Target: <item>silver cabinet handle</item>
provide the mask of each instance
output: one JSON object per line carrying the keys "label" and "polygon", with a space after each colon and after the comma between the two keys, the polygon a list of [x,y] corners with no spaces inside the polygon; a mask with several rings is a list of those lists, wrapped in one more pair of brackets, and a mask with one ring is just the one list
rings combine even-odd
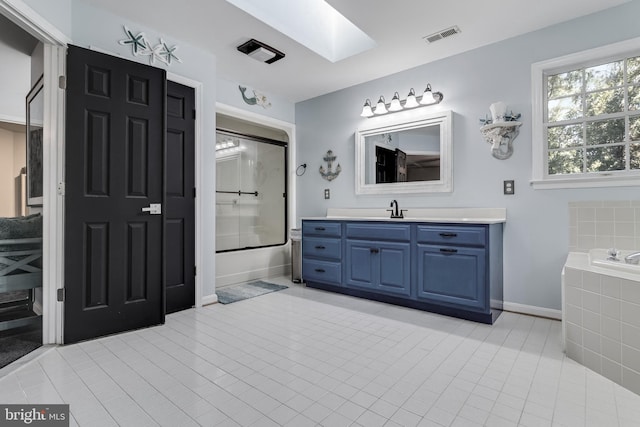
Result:
{"label": "silver cabinet handle", "polygon": [[142,212],[147,212],[152,215],[161,215],[161,204],[157,203],[159,204],[150,204],[149,207],[144,207],[142,208]]}

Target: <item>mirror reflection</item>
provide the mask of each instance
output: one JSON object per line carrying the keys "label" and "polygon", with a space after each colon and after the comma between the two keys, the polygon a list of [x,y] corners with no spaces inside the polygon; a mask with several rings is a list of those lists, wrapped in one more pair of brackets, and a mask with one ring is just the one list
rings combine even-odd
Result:
{"label": "mirror reflection", "polygon": [[453,190],[452,168],[452,111],[439,111],[433,112],[413,110],[392,115],[368,119],[364,126],[357,130],[355,136],[355,174],[356,194],[386,194],[409,193],[449,192]]}
{"label": "mirror reflection", "polygon": [[365,137],[366,154],[365,152],[366,184],[374,184],[441,180],[440,158],[440,125],[434,125],[400,131],[378,134]]}

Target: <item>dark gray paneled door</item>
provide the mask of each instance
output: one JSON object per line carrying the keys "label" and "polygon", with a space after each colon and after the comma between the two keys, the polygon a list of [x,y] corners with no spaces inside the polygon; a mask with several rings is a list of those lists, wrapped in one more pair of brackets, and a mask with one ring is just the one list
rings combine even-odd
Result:
{"label": "dark gray paneled door", "polygon": [[195,180],[194,170],[195,148],[195,93],[193,88],[169,81],[167,85],[167,121],[165,222],[166,248],[165,262],[166,274],[166,312],[171,313],[192,307],[195,300]]}
{"label": "dark gray paneled door", "polygon": [[166,72],[159,69],[69,45],[67,63],[66,134],[65,167],[65,283],[64,342],[69,343],[113,333],[164,323],[163,230],[163,215],[152,215],[142,209],[163,201],[163,161],[165,137]]}

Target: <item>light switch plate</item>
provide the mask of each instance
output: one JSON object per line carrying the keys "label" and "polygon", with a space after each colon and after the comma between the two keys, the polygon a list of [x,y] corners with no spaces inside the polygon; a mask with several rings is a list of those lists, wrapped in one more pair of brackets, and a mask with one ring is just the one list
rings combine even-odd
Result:
{"label": "light switch plate", "polygon": [[506,180],[503,182],[503,186],[504,194],[507,195],[514,195],[515,193],[515,187],[514,180]]}
{"label": "light switch plate", "polygon": [[324,199],[330,199],[330,189],[325,189],[324,192]]}

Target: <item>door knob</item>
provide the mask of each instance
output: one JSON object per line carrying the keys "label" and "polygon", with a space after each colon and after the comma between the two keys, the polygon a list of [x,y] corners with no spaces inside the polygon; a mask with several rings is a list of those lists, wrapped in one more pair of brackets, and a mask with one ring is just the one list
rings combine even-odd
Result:
{"label": "door knob", "polygon": [[151,215],[161,215],[161,204],[158,203],[156,204],[151,203],[148,207],[144,207],[142,208],[142,212],[147,212]]}

